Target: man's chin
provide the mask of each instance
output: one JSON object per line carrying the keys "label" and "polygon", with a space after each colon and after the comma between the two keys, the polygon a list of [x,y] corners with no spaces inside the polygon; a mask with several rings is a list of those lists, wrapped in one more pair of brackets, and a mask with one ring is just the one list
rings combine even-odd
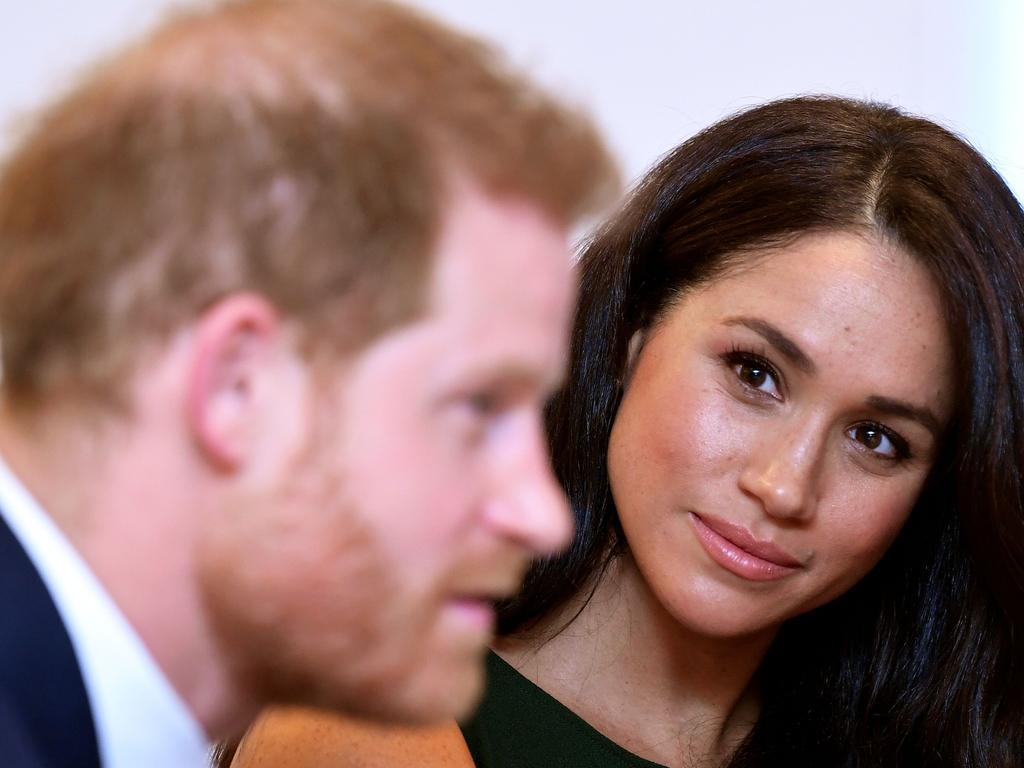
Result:
{"label": "man's chin", "polygon": [[347,714],[379,722],[400,725],[424,726],[465,719],[473,714],[483,693],[485,676],[482,650],[480,654],[459,659],[457,663],[421,667],[403,681],[396,679],[388,687],[347,702],[344,707]]}

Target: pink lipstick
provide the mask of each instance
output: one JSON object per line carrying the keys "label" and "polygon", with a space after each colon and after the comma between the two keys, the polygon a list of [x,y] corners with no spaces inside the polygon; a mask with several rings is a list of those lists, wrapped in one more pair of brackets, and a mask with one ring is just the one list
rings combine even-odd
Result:
{"label": "pink lipstick", "polygon": [[773,542],[756,539],[745,527],[706,517],[690,512],[689,516],[698,540],[714,562],[737,576],[752,581],[769,581],[779,579],[792,574],[803,568],[803,563]]}

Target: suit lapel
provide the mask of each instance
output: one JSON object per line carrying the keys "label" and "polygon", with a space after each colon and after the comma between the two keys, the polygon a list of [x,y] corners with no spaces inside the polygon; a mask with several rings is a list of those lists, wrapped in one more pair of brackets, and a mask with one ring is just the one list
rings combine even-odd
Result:
{"label": "suit lapel", "polygon": [[15,745],[15,762],[10,762],[10,753],[4,756],[3,765],[12,768],[31,765],[35,768],[74,766],[78,768],[99,768],[100,764],[94,723],[86,691],[70,639],[43,581],[4,519],[0,516],[0,701],[0,742]]}

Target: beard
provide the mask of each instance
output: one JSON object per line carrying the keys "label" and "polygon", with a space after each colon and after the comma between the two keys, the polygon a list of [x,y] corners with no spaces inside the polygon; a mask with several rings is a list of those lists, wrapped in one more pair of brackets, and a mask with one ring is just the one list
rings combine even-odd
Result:
{"label": "beard", "polygon": [[346,490],[352,486],[339,469],[329,422],[321,421],[282,477],[275,492],[233,500],[221,509],[199,548],[197,571],[208,622],[241,709],[253,712],[270,703],[305,705],[343,712],[348,715],[398,723],[426,723],[463,714],[474,704],[482,687],[483,648],[478,644],[459,646],[438,635],[437,619],[443,600],[436,573],[411,574],[388,545],[387,532]]}
{"label": "beard", "polygon": [[273,491],[260,497],[234,498],[222,507],[199,548],[197,571],[209,624],[239,698],[259,706],[270,702],[303,704],[357,713],[367,700],[381,696],[392,673],[387,662],[373,662],[373,649],[385,648],[396,623],[392,614],[399,588],[385,548],[354,500],[346,499],[346,479],[332,460],[329,421],[320,419]]}

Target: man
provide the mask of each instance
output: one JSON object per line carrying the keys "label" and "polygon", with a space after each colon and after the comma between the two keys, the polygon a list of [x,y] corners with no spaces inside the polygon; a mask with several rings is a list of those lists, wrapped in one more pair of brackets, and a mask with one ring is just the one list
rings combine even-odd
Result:
{"label": "man", "polygon": [[571,525],[546,460],[538,411],[560,376],[572,293],[566,231],[615,188],[613,165],[590,123],[504,69],[485,46],[400,7],[361,0],[256,0],[224,4],[170,20],[143,41],[106,62],[40,117],[0,174],[0,325],[3,371],[0,411],[0,591],[7,615],[0,631],[0,735],[5,765],[125,767],[202,764],[208,739],[236,732],[267,702],[300,702],[383,719],[421,723],[465,713],[481,686],[481,654],[492,628],[491,601],[515,591],[529,557],[563,547]]}

